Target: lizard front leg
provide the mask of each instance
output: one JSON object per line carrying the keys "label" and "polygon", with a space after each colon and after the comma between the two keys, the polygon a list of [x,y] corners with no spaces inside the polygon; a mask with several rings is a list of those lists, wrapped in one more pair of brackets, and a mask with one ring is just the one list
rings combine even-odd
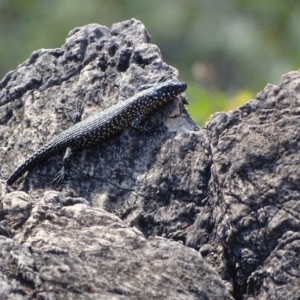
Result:
{"label": "lizard front leg", "polygon": [[131,127],[135,130],[143,134],[149,134],[154,132],[159,131],[159,124],[157,123],[150,123],[146,125],[148,126],[143,126],[141,125],[145,117],[146,116],[142,114],[135,118],[131,124]]}

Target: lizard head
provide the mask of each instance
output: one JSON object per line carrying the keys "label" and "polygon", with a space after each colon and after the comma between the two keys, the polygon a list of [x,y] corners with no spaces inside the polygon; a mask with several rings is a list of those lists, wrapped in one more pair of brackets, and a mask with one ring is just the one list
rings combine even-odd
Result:
{"label": "lizard head", "polygon": [[187,86],[187,84],[174,79],[172,79],[160,83],[155,86],[153,92],[153,97],[157,97],[159,99],[170,100],[182,93],[186,90]]}

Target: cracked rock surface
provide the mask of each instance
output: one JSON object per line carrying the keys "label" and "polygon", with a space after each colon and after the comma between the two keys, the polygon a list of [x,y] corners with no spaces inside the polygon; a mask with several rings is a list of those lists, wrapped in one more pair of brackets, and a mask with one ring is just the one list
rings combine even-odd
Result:
{"label": "cracked rock surface", "polygon": [[[0,299],[34,299],[129,299],[189,299],[193,298],[214,299],[224,298],[230,299],[229,295],[224,294],[224,286],[216,271],[211,268],[194,249],[188,248],[177,242],[158,237],[146,239],[141,232],[133,227],[129,227],[118,217],[99,208],[91,208],[82,198],[81,204],[78,199],[66,206],[67,199],[59,192],[49,191],[30,209],[30,216],[22,226],[22,230],[14,230],[11,237],[0,236],[0,242],[1,254],[0,259],[3,284],[0,289]],[[22,202],[33,203],[33,199],[26,197],[23,192],[13,192],[3,199],[5,206],[14,198],[14,202],[11,209],[4,210],[5,218],[9,219],[16,209]],[[21,226],[21,219],[16,220],[10,225],[16,228]]]}
{"label": "cracked rock surface", "polygon": [[66,182],[56,190],[50,184],[62,164],[62,155],[54,156],[18,180],[12,188],[7,188],[5,180],[27,157],[54,136],[72,125],[71,116],[78,102],[82,102],[84,109],[83,119],[135,94],[140,85],[156,83],[163,78],[178,77],[178,71],[163,61],[158,47],[150,43],[150,37],[141,22],[133,19],[108,27],[93,24],[72,30],[61,48],[35,51],[29,59],[7,74],[0,84],[0,298],[7,299],[298,299],[300,295],[299,281],[300,175],[298,168],[300,140],[299,134],[300,72],[291,72],[283,76],[280,86],[269,85],[253,100],[232,112],[215,114],[205,128],[199,129],[190,118],[182,103],[186,97],[182,95],[147,118],[146,122],[159,121],[161,131],[143,136],[130,129],[97,146],[77,152],[72,161],[72,167]]}

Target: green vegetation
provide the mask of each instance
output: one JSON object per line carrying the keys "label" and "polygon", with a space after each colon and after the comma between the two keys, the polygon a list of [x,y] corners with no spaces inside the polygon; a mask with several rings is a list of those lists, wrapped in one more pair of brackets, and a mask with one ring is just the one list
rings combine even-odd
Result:
{"label": "green vegetation", "polygon": [[53,48],[60,47],[71,29],[91,23],[98,23],[109,27],[114,23],[129,19],[133,17],[142,21],[153,38],[152,42],[159,46],[165,61],[180,70],[180,78],[189,84],[187,94],[191,103],[189,110],[194,119],[202,126],[211,114],[217,111],[227,111],[245,103],[257,93],[268,83],[278,84],[282,75],[289,71],[298,69],[300,65],[300,38],[299,34],[300,22],[300,0],[254,0],[250,1],[238,0],[211,1],[203,0],[150,0],[87,0],[83,1],[75,0],[0,0],[0,78],[30,56],[33,51],[42,48]]}

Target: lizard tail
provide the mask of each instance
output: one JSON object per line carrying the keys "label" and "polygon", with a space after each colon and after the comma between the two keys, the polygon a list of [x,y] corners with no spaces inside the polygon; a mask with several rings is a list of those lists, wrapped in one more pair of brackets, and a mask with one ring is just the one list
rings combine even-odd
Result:
{"label": "lizard tail", "polygon": [[43,147],[35,152],[28,158],[27,157],[26,161],[15,170],[13,171],[7,180],[7,185],[11,185],[20,177],[25,173],[30,170],[32,169],[41,162],[45,160],[54,154],[52,149],[47,148]]}

